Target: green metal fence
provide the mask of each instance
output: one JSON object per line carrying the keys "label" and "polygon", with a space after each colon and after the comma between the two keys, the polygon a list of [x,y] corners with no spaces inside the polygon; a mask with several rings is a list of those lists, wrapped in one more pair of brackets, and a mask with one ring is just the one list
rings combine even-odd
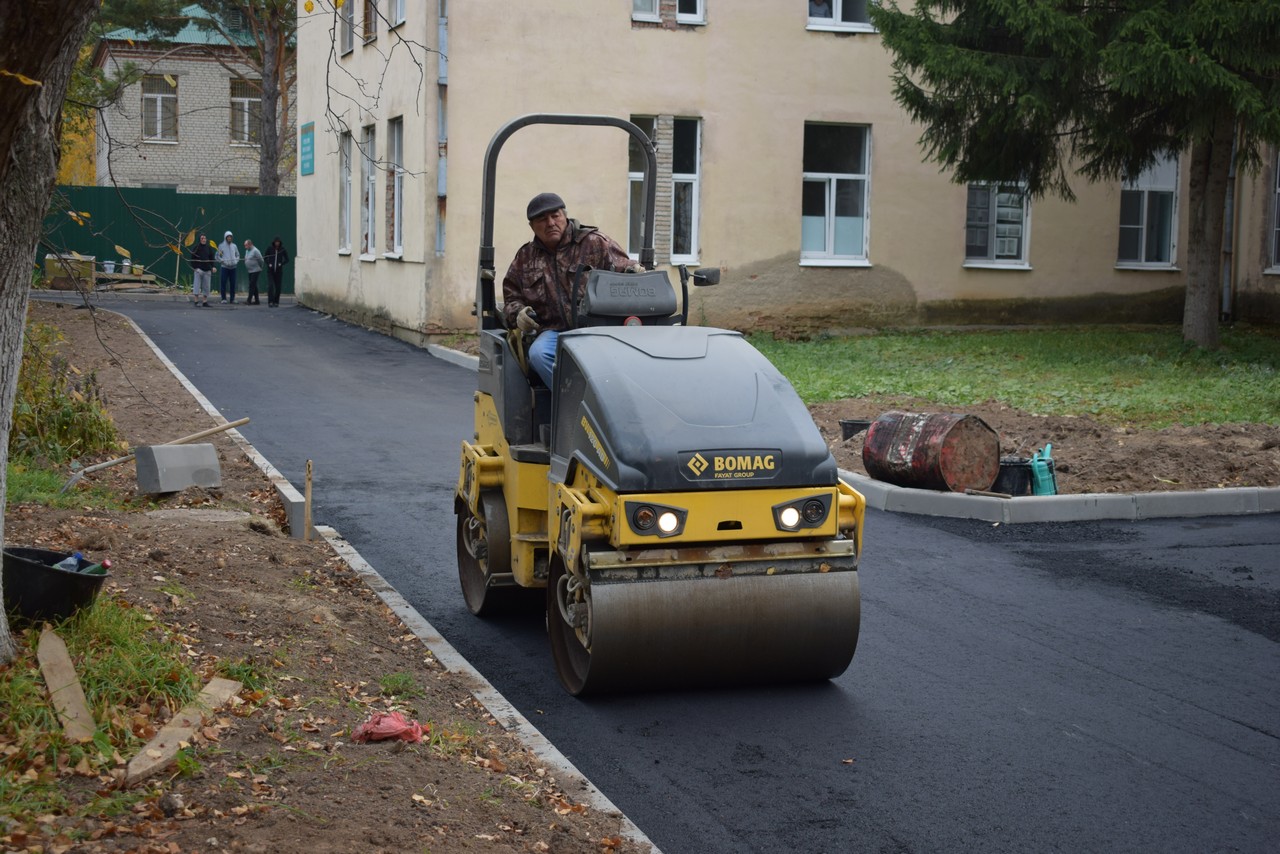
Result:
{"label": "green metal fence", "polygon": [[[100,272],[105,261],[119,266],[125,258],[118,249],[126,249],[133,264],[143,264],[146,273],[155,275],[157,283],[189,287],[192,279],[187,240],[192,231],[206,234],[213,245],[221,241],[226,230],[231,230],[243,256],[243,242],[247,238],[265,252],[274,237],[279,236],[291,256],[282,281],[282,292],[293,293],[293,258],[296,248],[296,210],[294,197],[178,193],[167,189],[60,186],[52,199],[35,262],[43,270],[47,254],[93,256]],[[242,265],[240,278],[243,289],[245,279]],[[260,286],[265,290],[265,274]]]}

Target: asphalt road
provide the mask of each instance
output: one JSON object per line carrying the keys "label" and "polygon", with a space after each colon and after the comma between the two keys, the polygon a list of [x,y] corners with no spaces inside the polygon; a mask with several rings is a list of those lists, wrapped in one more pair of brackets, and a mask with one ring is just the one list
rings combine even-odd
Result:
{"label": "asphalt road", "polygon": [[1014,526],[869,512],[862,565],[863,615],[861,644],[850,670],[830,683],[765,690],[653,694],[578,701],[563,693],[555,677],[540,616],[483,622],[467,613],[457,586],[452,501],[461,438],[471,435],[473,374],[402,343],[293,307],[190,308],[181,303],[121,300],[103,304],[129,314],[227,418],[252,417],[242,433],[296,485],[302,486],[307,459],[314,460],[314,519],[335,528],[667,854],[716,851],[1145,851],[1280,851],[1280,516]]}

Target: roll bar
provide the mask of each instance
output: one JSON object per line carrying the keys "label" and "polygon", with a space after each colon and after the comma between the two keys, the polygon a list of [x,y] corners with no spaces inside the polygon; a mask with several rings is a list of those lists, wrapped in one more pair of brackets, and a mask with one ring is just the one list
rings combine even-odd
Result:
{"label": "roll bar", "polygon": [[499,129],[490,140],[485,156],[482,192],[481,223],[482,230],[480,247],[474,312],[477,316],[480,330],[502,327],[496,310],[495,287],[494,211],[497,159],[502,146],[515,132],[529,125],[540,124],[617,127],[629,133],[641,146],[647,157],[643,181],[644,215],[640,263],[647,269],[654,268],[654,248],[657,160],[655,146],[643,130],[629,121],[611,116],[562,114],[529,114],[510,121]]}

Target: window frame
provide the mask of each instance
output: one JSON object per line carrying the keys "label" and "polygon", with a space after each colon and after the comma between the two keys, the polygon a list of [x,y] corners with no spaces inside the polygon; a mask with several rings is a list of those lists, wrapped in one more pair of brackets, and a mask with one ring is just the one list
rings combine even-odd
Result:
{"label": "window frame", "polygon": [[377,249],[377,176],[376,145],[377,134],[375,125],[364,126],[360,145],[361,157],[361,243],[360,256],[361,260],[375,260]]}
{"label": "window frame", "polygon": [[364,0],[361,26],[362,44],[367,45],[374,43],[378,37],[378,0]]}
{"label": "window frame", "polygon": [[[661,23],[660,4],[660,0],[633,0],[633,6],[631,18],[634,21],[652,23]],[[639,6],[647,6],[649,9],[640,9]]]}
{"label": "window frame", "polygon": [[[963,266],[967,268],[984,269],[1030,269],[1029,250],[1031,227],[1031,212],[1030,197],[1023,182],[1012,181],[1008,182],[972,182],[966,186],[964,259]],[[1016,192],[1020,197],[1019,241],[1020,245],[1018,257],[999,257],[997,241],[1003,239],[999,233],[1000,196],[1011,195]],[[973,207],[968,201],[975,188],[983,188],[990,194],[987,209],[991,214],[980,226],[969,216]],[[988,228],[987,253],[984,257],[969,256],[969,230],[975,227]]]}
{"label": "window frame", "polygon": [[345,131],[340,134],[339,147],[339,202],[338,206],[339,228],[339,254],[350,254],[352,249],[351,230],[352,170],[352,151],[353,139],[350,131]]}
{"label": "window frame", "polygon": [[[143,76],[140,82],[140,89],[142,110],[140,131],[142,141],[147,143],[176,144],[179,140],[179,124],[178,120],[179,96],[178,79],[172,75],[167,75],[174,80],[171,85],[164,74]],[[170,103],[172,114],[172,136],[165,136],[165,103]],[[147,92],[147,84],[157,82],[171,90],[167,92]],[[156,134],[147,134],[148,122],[154,118]]]}
{"label": "window frame", "polygon": [[388,191],[392,197],[387,200],[388,214],[387,232],[388,250],[383,257],[398,259],[404,254],[404,186],[405,182],[404,153],[404,124],[403,117],[388,119],[387,133]]}
{"label": "window frame", "polygon": [[[832,11],[831,17],[811,16],[807,18],[807,29],[817,31],[848,32],[862,32],[873,33],[877,32],[870,21],[869,7],[878,0],[830,0]],[[862,2],[867,12],[866,21],[853,21],[847,22],[842,20],[845,4]],[[802,0],[807,6],[810,0]]]}
{"label": "window frame", "polygon": [[[1126,229],[1136,229],[1138,233],[1138,244],[1141,257],[1137,259],[1120,257],[1121,246],[1117,248],[1116,267],[1124,269],[1173,269],[1177,264],[1180,167],[1179,157],[1163,157],[1138,176],[1126,179],[1121,185],[1121,205],[1118,236],[1123,236]],[[1168,255],[1168,260],[1148,260],[1147,255],[1150,225],[1148,221],[1153,193],[1168,197],[1170,201],[1169,232],[1166,243],[1162,248]],[[1125,194],[1139,193],[1139,212],[1140,220],[1136,226],[1124,223],[1124,204]],[[1160,183],[1155,175],[1172,160],[1172,183]]]}
{"label": "window frame", "polygon": [[[676,173],[673,168],[670,187],[671,196],[670,229],[670,250],[669,263],[695,265],[699,263],[700,251],[699,234],[702,119],[693,117],[673,117],[672,132],[673,162],[674,156],[676,124],[680,122],[693,122],[695,135],[694,148],[696,161],[694,173]],[[690,186],[691,201],[689,215],[689,253],[676,253],[678,193],[677,189],[681,184]]]}
{"label": "window frame", "polygon": [[403,24],[406,20],[406,0],[390,0],[389,16],[389,23],[388,28],[391,29]]}
{"label": "window frame", "polygon": [[687,0],[676,0],[676,21],[678,24],[691,25],[702,25],[706,23],[706,13],[705,0],[691,0],[696,7],[696,11],[692,13],[683,13],[679,11],[681,3]]}
{"label": "window frame", "polygon": [[[800,262],[802,266],[869,266],[872,141],[871,125],[829,122],[805,122],[805,128],[812,126],[831,126],[856,129],[862,134],[862,173],[853,173],[806,170],[802,152],[802,191],[804,184],[821,182],[824,186],[824,247],[823,251],[805,250],[803,238],[803,196],[802,192]],[[835,252],[837,219],[841,218],[836,213],[841,181],[862,182],[862,244],[858,254],[839,253]]]}
{"label": "window frame", "polygon": [[353,52],[354,48],[354,34],[355,30],[354,15],[354,0],[347,0],[338,10],[340,25],[340,55],[345,56]]}
{"label": "window frame", "polygon": [[1265,272],[1273,274],[1280,274],[1280,149],[1277,150],[1274,162],[1275,166],[1272,181],[1272,192],[1273,200],[1272,204],[1271,245],[1269,254],[1270,266]]}
{"label": "window frame", "polygon": [[[260,89],[254,97],[252,87],[254,82],[246,78],[231,78],[229,82],[230,96],[230,115],[229,128],[231,145],[260,146],[263,132],[261,108],[262,101]],[[236,138],[236,112],[243,112],[244,138]],[[237,82],[251,94],[236,96],[235,91]],[[238,110],[238,106],[242,106],[244,110]],[[253,104],[258,105],[255,111]],[[256,139],[254,132],[256,124]]]}

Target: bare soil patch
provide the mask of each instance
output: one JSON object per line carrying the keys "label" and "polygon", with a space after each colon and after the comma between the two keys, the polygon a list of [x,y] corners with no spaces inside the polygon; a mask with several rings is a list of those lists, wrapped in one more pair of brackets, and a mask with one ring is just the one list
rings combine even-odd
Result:
{"label": "bare soil patch", "polygon": [[[0,849],[109,852],[307,851],[312,852],[638,852],[642,847],[620,837],[621,817],[601,813],[586,805],[581,780],[562,779],[476,702],[464,677],[448,671],[323,541],[302,542],[280,531],[286,517],[269,483],[229,437],[211,437],[220,458],[222,488],[194,488],[153,500],[137,495],[132,464],[104,470],[84,479],[133,497],[137,512],[63,511],[15,504],[7,508],[4,540],[13,545],[75,550],[115,564],[101,595],[144,610],[182,639],[190,660],[208,679],[225,662],[246,663],[273,680],[267,692],[246,691],[196,737],[197,771],[186,777],[172,768],[141,787],[148,795],[129,815],[103,816],[76,825],[63,816],[45,816],[40,828],[0,827]],[[126,321],[115,315],[33,301],[31,315],[62,330],[65,356],[82,372],[95,372],[121,436],[132,445],[169,441],[213,425],[211,420]],[[352,731],[373,713],[394,709],[430,728],[423,742],[384,741],[352,743]],[[64,792],[81,804],[115,785],[110,776],[82,776],[67,767],[58,771]],[[140,708],[129,710],[140,746],[177,710]],[[385,695],[379,681],[404,673],[416,689],[397,697]],[[236,511],[207,519],[209,510]]]}

